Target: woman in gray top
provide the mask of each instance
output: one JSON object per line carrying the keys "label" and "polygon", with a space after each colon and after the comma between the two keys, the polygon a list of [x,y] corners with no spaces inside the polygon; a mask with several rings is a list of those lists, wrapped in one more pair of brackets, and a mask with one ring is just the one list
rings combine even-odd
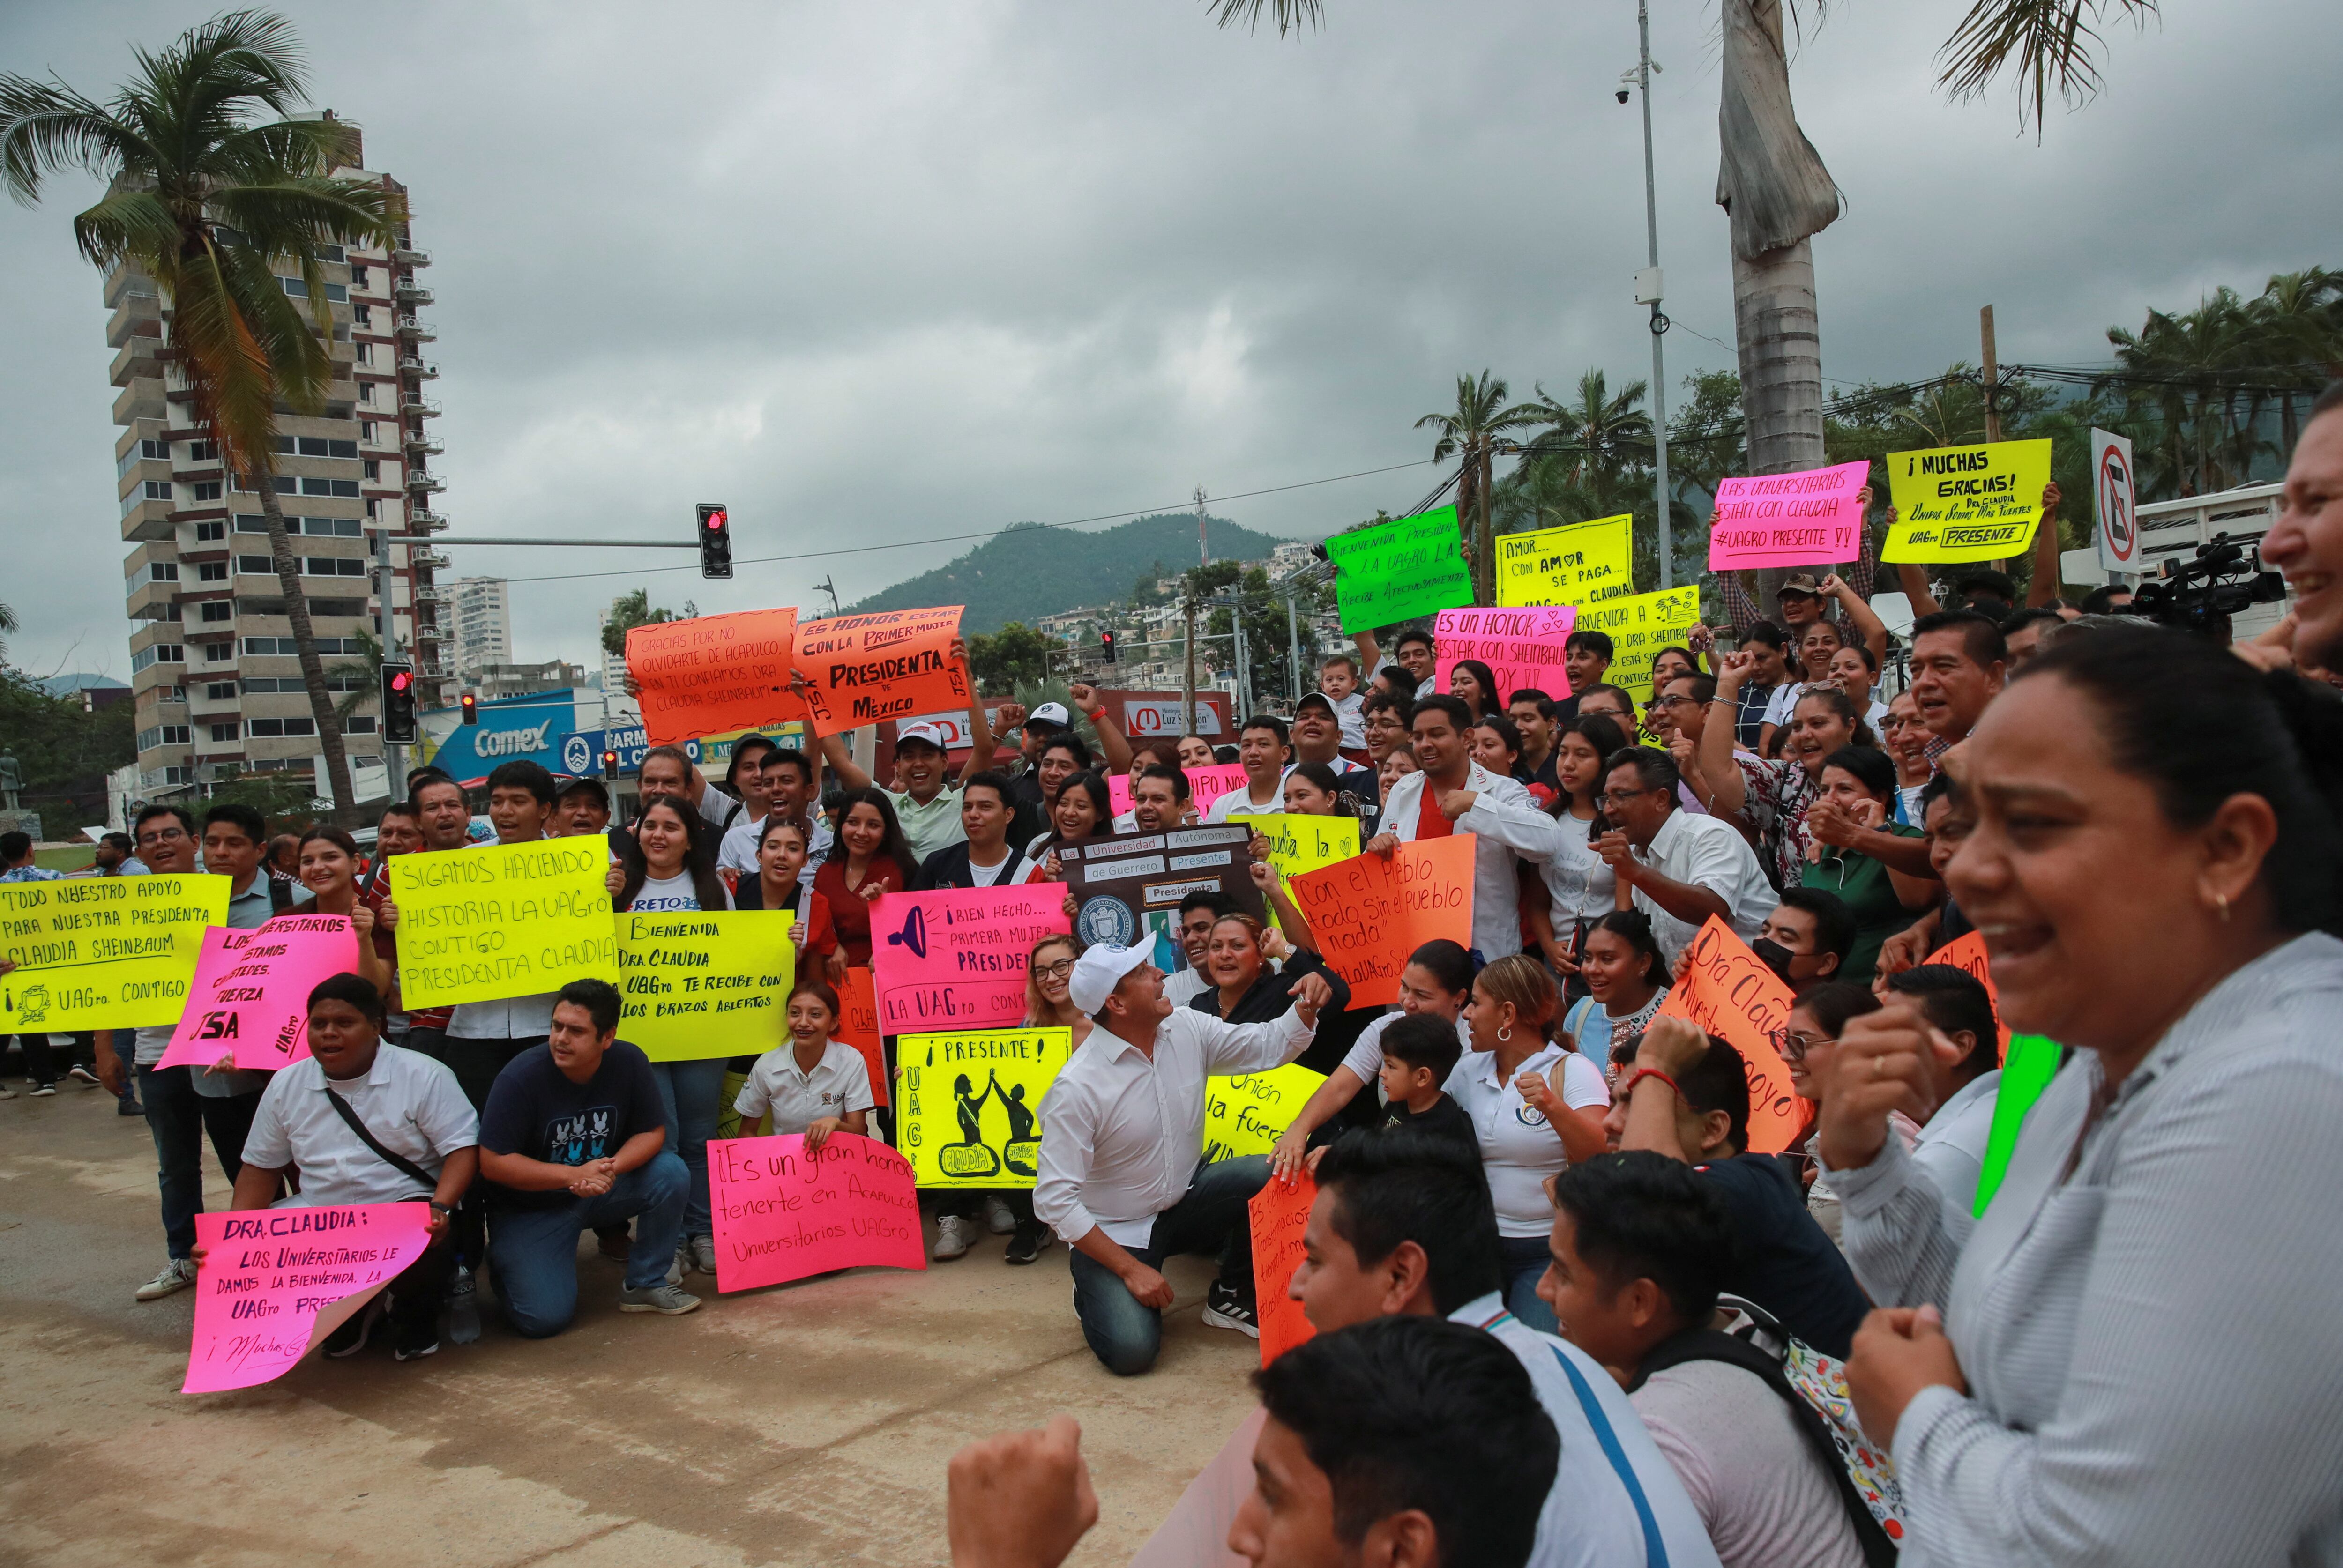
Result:
{"label": "woman in gray top", "polygon": [[1986,937],[2006,1023],[2075,1049],[2025,1123],[2005,1180],[1981,1219],[1946,1215],[1932,1182],[1885,1127],[1891,1110],[1926,1117],[1921,1053],[1952,1049],[1903,998],[1849,1025],[1829,1070],[1820,1129],[1821,1155],[1844,1204],[1845,1247],[1877,1310],[1855,1341],[1848,1382],[1867,1433],[1891,1447],[1906,1503],[1906,1564],[2343,1563],[2343,1234],[2331,1217],[2343,1181],[2343,943],[2335,940],[2343,709],[2291,674],[2261,676],[2207,638],[2162,630],[2152,637],[2081,637],[2033,661],[1986,713],[1957,767],[1976,824],[1946,869],[1952,893]]}

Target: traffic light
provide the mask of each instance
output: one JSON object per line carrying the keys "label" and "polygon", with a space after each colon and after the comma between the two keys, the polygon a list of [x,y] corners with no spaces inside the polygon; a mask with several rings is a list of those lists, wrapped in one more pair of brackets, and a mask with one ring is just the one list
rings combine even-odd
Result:
{"label": "traffic light", "polygon": [[603,777],[606,781],[615,781],[618,775],[618,752],[615,749],[605,749],[601,754]]}
{"label": "traffic light", "polygon": [[382,739],[386,743],[402,745],[416,743],[418,734],[414,688],[414,670],[411,662],[385,660],[379,669],[379,697],[381,711]]}
{"label": "traffic light", "polygon": [[1105,629],[1101,632],[1101,660],[1104,664],[1112,665],[1117,661],[1116,633],[1111,629]]}
{"label": "traffic light", "polygon": [[478,723],[478,699],[475,694],[468,692],[460,697],[461,721],[463,725],[475,726]]}
{"label": "traffic light", "polygon": [[733,574],[728,507],[719,503],[700,503],[697,508],[699,523],[698,533],[701,571],[704,578],[730,578]]}

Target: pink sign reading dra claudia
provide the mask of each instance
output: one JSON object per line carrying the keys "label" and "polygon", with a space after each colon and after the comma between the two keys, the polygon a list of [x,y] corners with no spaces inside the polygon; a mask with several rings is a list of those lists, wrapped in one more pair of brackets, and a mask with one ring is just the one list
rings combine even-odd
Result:
{"label": "pink sign reading dra claudia", "polygon": [[1032,944],[1044,935],[1071,933],[1062,883],[885,894],[871,907],[872,959],[881,1034],[1015,1026],[1025,1017],[1026,960]]}
{"label": "pink sign reading dra claudia", "polygon": [[[1208,809],[1222,794],[1247,788],[1247,778],[1241,764],[1214,765],[1182,769],[1191,787],[1192,803],[1199,814]],[[1132,810],[1131,779],[1126,773],[1111,773],[1107,779],[1111,809],[1119,816]]]}
{"label": "pink sign reading dra claudia", "polygon": [[839,1131],[809,1155],[800,1133],[710,1141],[709,1154],[719,1291],[725,1292],[763,1287],[849,1267],[879,1266],[922,1270],[926,1267],[912,1166],[883,1142]]}
{"label": "pink sign reading dra claudia", "polygon": [[1720,482],[1715,499],[1719,518],[1712,534],[1709,568],[1715,570],[1825,565],[1855,560],[1861,554],[1863,513],[1855,498],[1868,482],[1869,462],[1862,460],[1806,471],[1761,477],[1728,477]]}
{"label": "pink sign reading dra claudia", "polygon": [[209,929],[206,933],[184,1011],[159,1065],[207,1068],[231,1053],[238,1069],[278,1070],[308,1056],[307,1001],[310,991],[326,978],[356,970],[357,950],[350,920],[346,916],[287,914],[251,930]]}
{"label": "pink sign reading dra claudia", "polygon": [[256,1386],[283,1374],[412,1262],[429,1245],[429,1205],[415,1201],[368,1205],[206,1211],[194,1217],[203,1261],[196,1278],[193,1335],[183,1392],[210,1392]]}
{"label": "pink sign reading dra claudia", "polygon": [[1434,622],[1435,686],[1442,692],[1453,691],[1453,672],[1459,660],[1476,659],[1489,664],[1500,689],[1485,699],[1501,710],[1516,689],[1536,689],[1559,701],[1572,693],[1564,665],[1566,639],[1575,626],[1576,607],[1558,607],[1452,609],[1439,612]]}

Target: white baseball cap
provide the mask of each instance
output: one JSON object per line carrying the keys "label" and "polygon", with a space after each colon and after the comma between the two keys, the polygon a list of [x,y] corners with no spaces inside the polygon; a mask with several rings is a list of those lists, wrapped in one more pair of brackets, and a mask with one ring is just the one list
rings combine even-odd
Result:
{"label": "white baseball cap", "polygon": [[1069,983],[1070,1000],[1085,1016],[1097,1013],[1125,976],[1151,959],[1152,945],[1128,947],[1101,943],[1088,947],[1078,958]]}
{"label": "white baseball cap", "polygon": [[944,730],[938,725],[927,722],[919,722],[903,726],[899,729],[896,739],[897,746],[913,742],[924,743],[940,751],[949,750],[949,739]]}
{"label": "white baseball cap", "polygon": [[1072,721],[1071,716],[1066,706],[1053,701],[1044,703],[1031,710],[1028,715],[1027,723],[1051,725],[1061,729],[1071,729]]}

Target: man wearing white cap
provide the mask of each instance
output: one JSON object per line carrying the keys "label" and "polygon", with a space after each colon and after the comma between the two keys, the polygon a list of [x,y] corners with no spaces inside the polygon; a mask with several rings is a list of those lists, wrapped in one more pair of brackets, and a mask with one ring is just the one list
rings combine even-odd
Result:
{"label": "man wearing white cap", "polygon": [[1265,1155],[1232,1159],[1201,1166],[1207,1078],[1265,1071],[1296,1059],[1309,1044],[1331,990],[1321,974],[1295,981],[1293,1008],[1269,1022],[1233,1026],[1192,1008],[1174,1008],[1163,996],[1164,975],[1148,960],[1152,949],[1100,944],[1081,953],[1070,981],[1071,1000],[1100,1026],[1056,1077],[1041,1107],[1042,1133],[1034,1200],[1036,1216],[1071,1243],[1076,1312],[1086,1341],[1103,1365],[1120,1376],[1149,1370],[1161,1346],[1161,1312],[1173,1304],[1173,1291],[1157,1268],[1175,1252],[1217,1255],[1222,1273],[1206,1296],[1203,1322],[1256,1336],[1248,1204],[1270,1177]]}

